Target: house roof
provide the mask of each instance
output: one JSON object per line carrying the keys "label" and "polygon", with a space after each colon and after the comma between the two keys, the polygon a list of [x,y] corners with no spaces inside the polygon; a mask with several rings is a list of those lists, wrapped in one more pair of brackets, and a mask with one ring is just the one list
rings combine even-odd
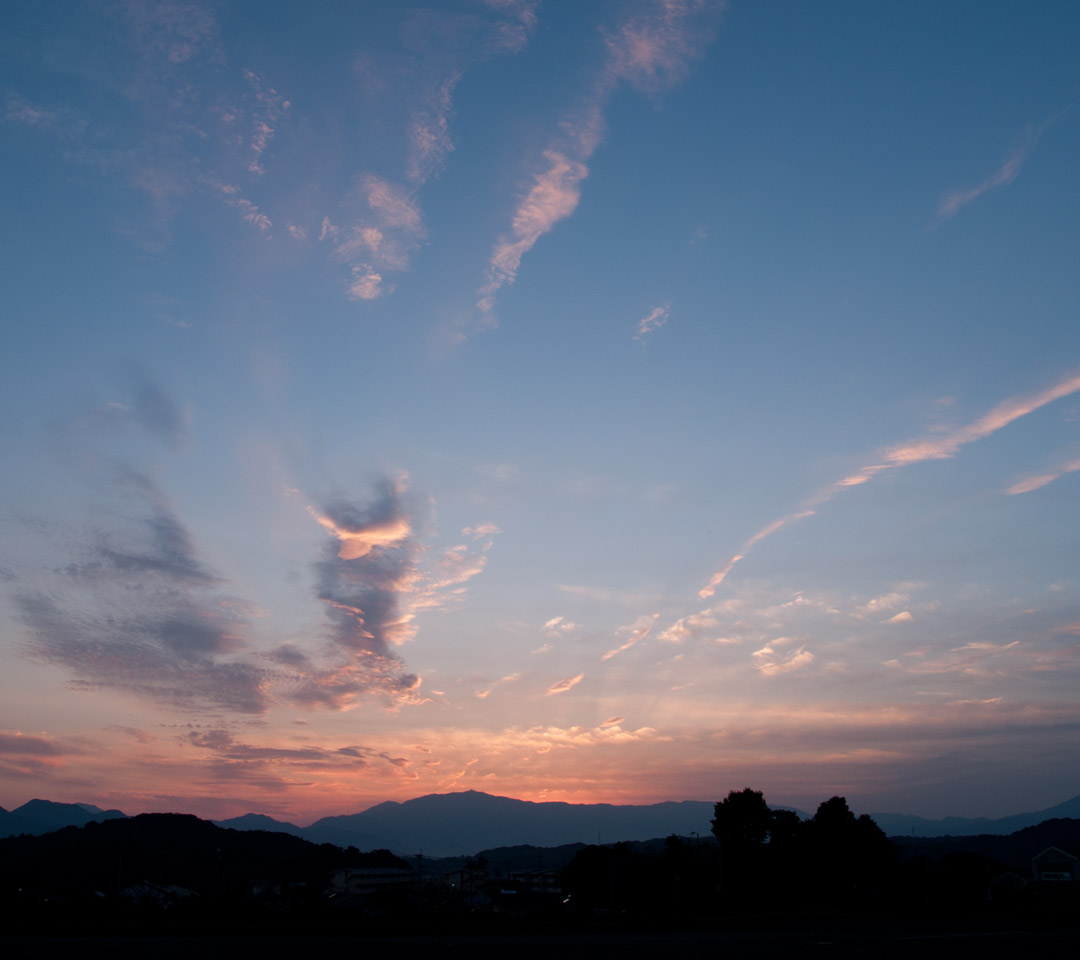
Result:
{"label": "house roof", "polygon": [[1053,861],[1065,861],[1073,863],[1078,862],[1079,858],[1055,846],[1050,846],[1035,856],[1031,862],[1036,863],[1044,860]]}

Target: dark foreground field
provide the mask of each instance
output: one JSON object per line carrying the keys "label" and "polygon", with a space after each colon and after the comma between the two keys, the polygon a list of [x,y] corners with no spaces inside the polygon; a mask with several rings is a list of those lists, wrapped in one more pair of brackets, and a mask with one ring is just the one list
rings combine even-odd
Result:
{"label": "dark foreground field", "polygon": [[273,958],[320,955],[342,956],[387,955],[402,958],[476,957],[553,958],[564,960],[607,958],[708,958],[712,960],[768,960],[772,958],[869,958],[934,960],[968,953],[986,960],[1042,955],[1080,956],[1080,932],[1012,932],[908,933],[857,931],[822,931],[778,932],[751,930],[686,930],[680,931],[529,935],[322,938],[306,937],[108,937],[102,938],[0,937],[0,954],[8,958],[148,958],[174,960],[246,957]]}

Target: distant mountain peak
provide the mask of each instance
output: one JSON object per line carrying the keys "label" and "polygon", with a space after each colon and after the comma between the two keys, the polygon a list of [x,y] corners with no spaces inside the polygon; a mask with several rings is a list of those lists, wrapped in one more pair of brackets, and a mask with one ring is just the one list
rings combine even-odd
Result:
{"label": "distant mountain peak", "polygon": [[81,827],[91,822],[127,818],[120,810],[102,810],[93,804],[64,803],[35,798],[10,811],[2,811],[0,818],[0,837],[22,834],[38,835],[53,832],[69,826]]}

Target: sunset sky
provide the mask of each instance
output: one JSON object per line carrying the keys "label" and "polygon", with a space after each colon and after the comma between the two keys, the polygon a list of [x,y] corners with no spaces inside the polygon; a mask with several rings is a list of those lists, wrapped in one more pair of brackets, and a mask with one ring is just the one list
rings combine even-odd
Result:
{"label": "sunset sky", "polygon": [[302,823],[392,799],[469,789],[532,800],[633,803],[718,798],[744,785],[803,809],[842,793],[856,810],[993,816],[1048,807],[1080,792],[1080,5],[1073,2],[711,2],[707,0],[437,0],[433,3],[102,0],[63,4],[10,0],[0,9],[0,221],[5,348],[0,355],[0,806],[36,798],[221,817],[256,811]]}

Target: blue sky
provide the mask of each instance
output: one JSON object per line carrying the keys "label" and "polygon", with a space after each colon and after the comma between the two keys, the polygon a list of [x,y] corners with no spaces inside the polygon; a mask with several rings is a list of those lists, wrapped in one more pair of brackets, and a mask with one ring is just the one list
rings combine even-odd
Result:
{"label": "blue sky", "polygon": [[61,6],[9,3],[0,17],[4,297],[0,645],[0,805],[38,797],[219,816],[254,810],[304,820],[389,799],[469,788],[529,799],[626,802],[718,797],[748,784],[804,808],[840,792],[858,809],[990,816],[1051,805],[1078,792],[1080,394],[1077,9],[1070,3],[525,2],[264,4],[133,1]]}

